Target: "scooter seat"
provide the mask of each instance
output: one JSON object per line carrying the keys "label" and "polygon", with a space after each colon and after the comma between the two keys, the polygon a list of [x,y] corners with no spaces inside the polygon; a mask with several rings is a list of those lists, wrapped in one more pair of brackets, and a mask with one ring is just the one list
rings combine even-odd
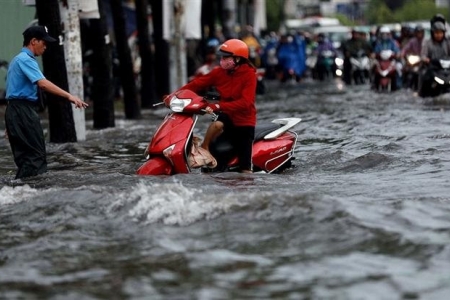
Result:
{"label": "scooter seat", "polygon": [[[214,141],[213,141],[210,147],[211,151],[211,153],[225,153],[231,151],[232,151],[232,146],[230,142],[226,136],[222,135],[221,135]],[[268,134],[276,130],[282,126],[282,125],[274,123],[267,123],[260,125],[256,125],[255,130],[255,135],[254,142],[261,140]]]}
{"label": "scooter seat", "polygon": [[256,125],[255,130],[255,136],[254,141],[262,140],[266,135],[276,130],[282,126],[280,124],[272,123],[265,123],[267,124],[258,125],[260,124]]}

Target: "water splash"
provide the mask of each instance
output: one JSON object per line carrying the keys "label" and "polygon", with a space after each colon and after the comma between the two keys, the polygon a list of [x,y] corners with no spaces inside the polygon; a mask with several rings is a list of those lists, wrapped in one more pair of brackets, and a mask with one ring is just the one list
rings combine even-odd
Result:
{"label": "water splash", "polygon": [[39,190],[32,188],[28,185],[24,185],[22,186],[11,187],[9,186],[5,186],[0,189],[0,206],[13,204],[22,202],[27,201],[31,199],[36,196],[39,192]]}
{"label": "water splash", "polygon": [[144,182],[140,182],[133,188],[131,193],[124,193],[117,196],[118,200],[113,203],[108,210],[113,211],[119,211],[123,208],[127,211],[127,215],[137,221],[146,223],[147,224],[159,222],[169,225],[187,225],[200,220],[206,220],[213,219],[231,210],[233,206],[240,206],[245,205],[239,202],[235,195],[224,195],[220,201],[217,201],[217,195],[204,193],[201,189],[197,189],[185,186],[181,183],[159,184],[149,184]]}

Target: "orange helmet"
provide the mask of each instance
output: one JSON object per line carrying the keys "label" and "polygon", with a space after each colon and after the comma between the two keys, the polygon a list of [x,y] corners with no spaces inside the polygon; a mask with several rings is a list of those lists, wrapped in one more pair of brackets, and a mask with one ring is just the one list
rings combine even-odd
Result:
{"label": "orange helmet", "polygon": [[226,41],[219,47],[218,54],[224,56],[237,56],[242,57],[248,59],[249,55],[249,53],[248,46],[242,41],[238,39],[231,39]]}

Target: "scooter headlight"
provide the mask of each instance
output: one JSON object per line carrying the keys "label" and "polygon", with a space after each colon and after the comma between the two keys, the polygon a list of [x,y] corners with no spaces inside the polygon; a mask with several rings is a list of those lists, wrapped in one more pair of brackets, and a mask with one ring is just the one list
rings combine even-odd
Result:
{"label": "scooter headlight", "polygon": [[380,56],[382,60],[387,60],[391,59],[391,58],[394,53],[392,50],[383,50],[380,52]]}
{"label": "scooter headlight", "polygon": [[450,67],[450,60],[446,59],[443,59],[439,60],[440,64],[443,69],[449,69]]}
{"label": "scooter headlight", "polygon": [[434,77],[434,80],[439,84],[443,85],[445,83],[444,80],[443,80],[438,77]]}
{"label": "scooter headlight", "polygon": [[409,64],[412,65],[414,65],[420,62],[420,57],[416,55],[409,55],[407,59]]}
{"label": "scooter headlight", "polygon": [[190,99],[181,99],[175,96],[170,100],[170,104],[169,106],[172,111],[177,112],[183,112],[184,108],[190,104],[192,100]]}
{"label": "scooter headlight", "polygon": [[338,57],[336,58],[335,59],[335,64],[339,67],[341,67],[343,65],[344,61],[342,58]]}

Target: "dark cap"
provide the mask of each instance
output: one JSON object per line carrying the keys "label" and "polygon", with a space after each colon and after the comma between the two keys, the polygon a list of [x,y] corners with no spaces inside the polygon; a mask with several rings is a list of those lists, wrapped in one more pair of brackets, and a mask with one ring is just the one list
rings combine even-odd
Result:
{"label": "dark cap", "polygon": [[48,32],[47,27],[43,26],[29,26],[23,33],[24,39],[30,39],[35,38],[39,40],[43,40],[47,42],[56,42],[57,40],[49,35]]}

